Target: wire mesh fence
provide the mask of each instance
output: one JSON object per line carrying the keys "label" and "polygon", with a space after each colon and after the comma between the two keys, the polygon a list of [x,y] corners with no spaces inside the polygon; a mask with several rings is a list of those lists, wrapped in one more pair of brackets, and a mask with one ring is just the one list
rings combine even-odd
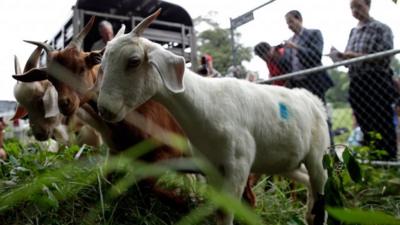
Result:
{"label": "wire mesh fence", "polygon": [[[311,66],[307,69],[285,74],[285,71],[291,71],[292,61],[285,59],[285,49],[280,46],[270,46],[260,43],[254,49],[256,54],[267,61],[271,78],[260,83],[285,86],[289,88],[299,87],[307,89],[321,98],[326,104],[331,124],[331,133],[335,144],[345,144],[351,146],[368,146],[381,151],[377,151],[373,158],[388,160],[395,160],[398,156],[398,149],[400,145],[399,104],[398,71],[398,60],[394,57],[400,50],[389,50],[341,61],[325,66]],[[363,67],[362,72],[355,76],[349,73],[354,66]]]}

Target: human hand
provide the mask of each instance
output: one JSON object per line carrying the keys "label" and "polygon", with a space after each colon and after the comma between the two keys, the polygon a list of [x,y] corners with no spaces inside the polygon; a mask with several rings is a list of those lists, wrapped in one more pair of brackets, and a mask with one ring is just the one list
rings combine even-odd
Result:
{"label": "human hand", "polygon": [[349,59],[357,57],[364,55],[363,54],[351,51],[347,51],[343,53],[342,54],[342,58],[347,59]]}
{"label": "human hand", "polygon": [[287,40],[283,42],[284,46],[288,48],[298,48],[298,45],[293,42],[289,40]]}
{"label": "human hand", "polygon": [[343,53],[339,51],[334,47],[332,46],[329,53],[324,56],[326,56],[330,57],[333,62],[337,62],[342,60],[344,59],[343,57]]}

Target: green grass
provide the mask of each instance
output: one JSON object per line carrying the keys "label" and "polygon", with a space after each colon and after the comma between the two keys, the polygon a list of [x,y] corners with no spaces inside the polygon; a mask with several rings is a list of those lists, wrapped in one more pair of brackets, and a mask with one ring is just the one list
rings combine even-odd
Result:
{"label": "green grass", "polygon": [[353,127],[352,111],[350,107],[344,107],[342,108],[334,108],[332,118],[333,130],[337,129],[338,128],[346,128],[350,131],[349,132],[341,134],[341,135],[335,137],[335,144],[344,144],[346,143],[351,131],[352,131]]}
{"label": "green grass", "polygon": [[[79,161],[73,157],[80,150],[79,146],[68,147],[56,154],[45,151],[35,144],[24,146],[17,141],[8,140],[5,147],[10,160],[0,161],[0,224],[58,224],[99,224],[118,225],[133,224],[144,225],[191,224],[215,224],[215,209],[219,207],[236,212],[238,220],[234,224],[279,224],[304,225],[303,217],[305,212],[306,189],[298,183],[293,191],[287,180],[274,177],[263,176],[254,188],[257,199],[257,207],[252,209],[234,199],[207,186],[204,180],[198,180],[152,165],[148,165],[134,159],[130,151],[124,156],[108,157],[106,148],[96,149],[86,147]],[[354,184],[347,176],[343,178],[345,202],[345,207],[381,211],[393,216],[400,217],[400,171],[396,169],[373,168],[366,166],[363,171],[365,177],[362,183]],[[138,184],[139,179],[150,176],[159,177],[159,185],[169,190],[178,190],[185,201],[185,207],[178,207],[168,202],[162,201],[149,190]],[[130,150],[143,153],[154,146],[143,143]],[[296,192],[296,201],[291,196],[292,192]]]}

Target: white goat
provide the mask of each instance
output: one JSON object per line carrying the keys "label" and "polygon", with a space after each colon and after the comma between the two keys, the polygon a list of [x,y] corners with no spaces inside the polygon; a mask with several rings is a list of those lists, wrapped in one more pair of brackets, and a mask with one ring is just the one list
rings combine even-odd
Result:
{"label": "white goat", "polygon": [[[160,9],[139,24],[129,34],[123,35],[123,31],[107,44],[101,67],[105,73],[98,100],[98,106],[101,116],[108,121],[121,121],[127,113],[136,108],[149,99],[154,99],[168,108],[183,128],[193,146],[217,168],[224,178],[221,188],[239,199],[241,197],[249,172],[285,175],[305,183],[309,189],[309,200],[307,218],[309,224],[324,224],[323,194],[327,175],[322,164],[322,159],[329,146],[329,137],[325,111],[322,102],[308,91],[301,89],[292,90],[281,87],[256,84],[231,78],[217,79],[204,78],[185,68],[184,58],[173,54],[160,46],[140,36],[158,15]],[[228,225],[233,224],[233,215],[228,214],[224,216],[217,222]],[[300,166],[304,164],[307,169],[306,175]]]}

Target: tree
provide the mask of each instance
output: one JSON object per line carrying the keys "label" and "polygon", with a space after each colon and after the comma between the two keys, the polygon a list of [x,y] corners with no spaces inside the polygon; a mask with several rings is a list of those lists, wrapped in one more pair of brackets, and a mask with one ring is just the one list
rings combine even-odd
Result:
{"label": "tree", "polygon": [[391,63],[391,66],[394,72],[394,75],[398,77],[400,77],[400,63],[399,58],[393,57],[393,59]]}
{"label": "tree", "polygon": [[348,94],[349,82],[348,76],[346,72],[341,71],[337,69],[334,69],[330,71],[330,75],[335,85],[331,88],[329,90],[326,95],[327,102],[331,102],[337,104],[343,104],[347,103]]}
{"label": "tree", "polygon": [[[195,26],[198,27],[202,23],[207,24],[210,28],[204,30],[197,34],[198,43],[198,51],[199,55],[206,54],[210,54],[213,58],[213,64],[216,69],[224,75],[228,69],[232,64],[232,50],[231,43],[230,30],[221,28],[218,23],[213,20],[212,17],[215,16],[215,12],[209,12],[207,16],[201,16],[194,19]],[[237,60],[239,62],[246,61],[250,61],[252,57],[252,51],[251,47],[244,47],[241,43],[236,42]],[[237,32],[235,32],[235,40],[239,40],[241,35]],[[241,66],[243,70],[246,69]]]}

